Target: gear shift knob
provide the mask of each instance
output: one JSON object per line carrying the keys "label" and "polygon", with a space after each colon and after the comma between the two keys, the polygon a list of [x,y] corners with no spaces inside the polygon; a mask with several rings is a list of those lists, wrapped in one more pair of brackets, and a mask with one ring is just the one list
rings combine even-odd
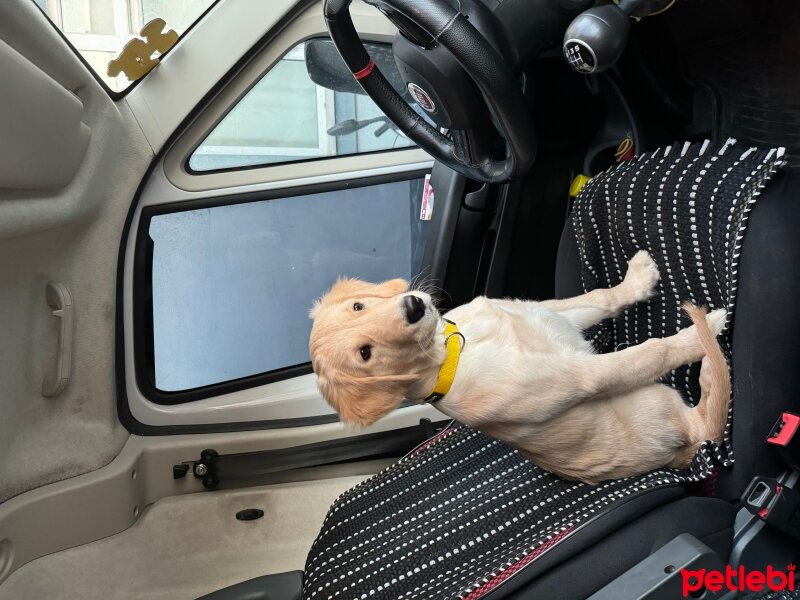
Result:
{"label": "gear shift knob", "polygon": [[620,0],[618,4],[608,4],[588,9],[577,16],[568,27],[564,37],[563,49],[564,55],[568,62],[576,71],[586,74],[598,73],[612,67],[621,56],[627,42],[631,16],[643,17],[667,4],[666,0]]}
{"label": "gear shift knob", "polygon": [[580,14],[572,21],[565,34],[563,48],[564,55],[568,62],[576,71],[586,74],[601,72],[613,66],[620,57],[626,45],[630,27],[629,18],[617,5],[609,4],[590,9]]}

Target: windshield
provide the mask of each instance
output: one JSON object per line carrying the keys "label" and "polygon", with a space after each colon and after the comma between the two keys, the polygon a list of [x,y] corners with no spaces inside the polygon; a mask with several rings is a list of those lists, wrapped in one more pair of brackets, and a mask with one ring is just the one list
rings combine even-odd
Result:
{"label": "windshield", "polygon": [[154,19],[161,18],[167,23],[164,31],[172,30],[181,35],[217,0],[33,0],[60,30],[112,92],[125,92],[133,82],[126,74],[118,69],[111,69],[118,74],[109,76],[109,62],[117,58],[125,45],[132,39],[138,36],[143,27]]}

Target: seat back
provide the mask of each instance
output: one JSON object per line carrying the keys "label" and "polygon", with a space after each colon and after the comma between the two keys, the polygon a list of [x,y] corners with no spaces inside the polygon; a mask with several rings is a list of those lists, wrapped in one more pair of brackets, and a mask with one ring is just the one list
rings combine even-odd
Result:
{"label": "seat back", "polygon": [[[635,344],[651,336],[669,335],[687,323],[680,320],[679,307],[684,300],[729,310],[731,321],[722,341],[730,358],[733,383],[733,419],[726,437],[726,446],[716,450],[718,462],[727,465],[729,456],[735,456],[735,463],[722,469],[715,484],[718,497],[737,499],[754,474],[776,474],[782,468],[776,453],[763,442],[781,410],[800,410],[800,370],[790,367],[800,344],[800,316],[792,308],[796,282],[790,273],[800,257],[800,202],[800,176],[791,170],[782,170],[778,152],[749,151],[730,142],[717,153],[702,145],[672,147],[672,159],[658,151],[597,176],[594,187],[581,194],[561,240],[556,277],[557,297],[569,297],[596,287],[607,287],[621,281],[625,260],[641,247],[650,251],[662,274],[658,296],[645,305],[630,309],[592,334],[600,351],[610,351],[622,344]],[[664,381],[679,390],[690,403],[698,399],[697,366],[672,373]]]}

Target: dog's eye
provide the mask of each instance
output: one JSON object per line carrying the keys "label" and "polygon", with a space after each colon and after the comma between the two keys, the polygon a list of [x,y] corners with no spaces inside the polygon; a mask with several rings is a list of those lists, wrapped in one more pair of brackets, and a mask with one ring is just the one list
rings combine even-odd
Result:
{"label": "dog's eye", "polygon": [[371,357],[371,347],[368,345],[364,345],[360,350],[360,354],[363,360],[366,361]]}
{"label": "dog's eye", "polygon": [[356,302],[355,304],[354,302],[353,309],[355,311],[360,311],[364,309],[364,305],[362,303],[358,302]]}

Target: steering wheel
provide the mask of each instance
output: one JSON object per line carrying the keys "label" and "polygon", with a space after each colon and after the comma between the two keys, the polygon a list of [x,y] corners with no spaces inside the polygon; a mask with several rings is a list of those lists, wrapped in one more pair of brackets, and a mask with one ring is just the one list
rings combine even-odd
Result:
{"label": "steering wheel", "polygon": [[[533,162],[536,148],[534,128],[520,85],[498,49],[471,23],[487,19],[486,10],[471,20],[459,10],[469,0],[453,3],[448,0],[365,0],[386,15],[400,29],[394,45],[399,67],[398,41],[405,44],[421,63],[411,68],[401,69],[411,95],[445,133],[432,126],[415,111],[388,82],[365,49],[354,26],[349,10],[350,0],[325,0],[324,14],[331,37],[343,60],[365,91],[402,132],[435,158],[461,174],[478,181],[491,183],[507,181],[527,171]],[[454,59],[454,68],[440,65]]]}

